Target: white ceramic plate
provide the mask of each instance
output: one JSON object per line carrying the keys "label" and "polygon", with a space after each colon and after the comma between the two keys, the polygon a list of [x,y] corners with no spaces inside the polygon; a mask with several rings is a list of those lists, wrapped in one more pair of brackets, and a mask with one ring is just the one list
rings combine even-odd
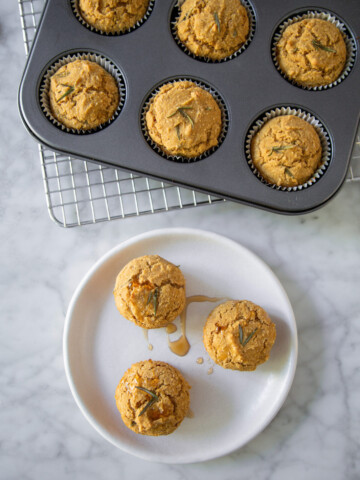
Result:
{"label": "white ceramic plate", "polygon": [[[129,453],[151,461],[170,463],[188,463],[208,460],[228,453],[244,445],[266,427],[280,409],[289,391],[295,372],[297,357],[297,330],[293,312],[286,294],[277,278],[267,265],[250,251],[233,241],[215,234],[199,230],[178,228],[151,231],[120,244],[98,261],[80,283],[71,301],[66,318],[64,334],[64,354],[66,374],[74,397],[82,412],[95,429],[111,443]],[[216,304],[207,302],[189,304],[187,319],[187,336],[192,347],[185,357],[176,356],[168,348],[165,329],[149,330],[149,340],[154,348],[150,351],[141,329],[121,316],[115,307],[112,291],[117,273],[131,259],[146,254],[157,254],[180,266],[186,279],[187,295],[203,294],[208,296],[250,300],[262,306],[276,324],[277,338],[268,361],[253,372],[228,371],[212,363],[202,343],[202,329],[207,316]],[[149,358],[168,362],[180,370],[191,385],[191,408],[194,418],[186,418],[175,432],[168,436],[152,437],[137,435],[125,427],[117,410],[114,398],[115,389],[124,372],[135,362]],[[196,362],[198,357],[204,357],[203,365]],[[180,334],[174,333],[172,341]],[[207,374],[212,366],[213,374]]]}

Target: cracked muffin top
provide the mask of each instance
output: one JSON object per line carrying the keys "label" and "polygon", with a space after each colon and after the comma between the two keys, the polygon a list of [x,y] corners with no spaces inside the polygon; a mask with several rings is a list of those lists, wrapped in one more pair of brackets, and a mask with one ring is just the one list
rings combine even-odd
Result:
{"label": "cracked muffin top", "polygon": [[275,326],[264,309],[249,301],[243,300],[241,301],[228,301],[216,307],[210,314],[207,319],[204,329],[203,339],[205,348],[212,359],[216,363],[224,368],[236,370],[249,371],[255,370],[257,366],[267,361],[276,337],[276,330]]}
{"label": "cracked muffin top", "polygon": [[290,25],[286,28],[276,46],[276,55],[279,66],[282,71],[288,78],[305,87],[312,87],[328,85],[336,80],[340,75],[344,68],[347,56],[347,52],[343,34],[334,24],[329,21],[314,18],[316,19],[305,19]]}
{"label": "cracked muffin top", "polygon": [[125,372],[116,389],[115,396],[116,404],[125,425],[136,433],[154,436],[171,434],[180,424],[188,412],[190,401],[189,391],[191,387],[179,371],[172,366],[162,361],[155,361],[151,360],[141,361],[134,364]]}
{"label": "cracked muffin top", "polygon": [[322,150],[320,139],[315,129],[310,123],[295,115],[282,115],[273,118],[266,122],[254,136],[251,142],[251,157],[254,165],[265,180],[272,184],[284,187],[293,187],[305,183],[314,173],[321,164]]}
{"label": "cracked muffin top", "polygon": [[221,110],[215,99],[209,92],[190,81],[178,81],[163,85],[150,103],[149,109],[146,114],[146,121],[148,133],[152,139],[166,154],[191,158],[197,157],[218,144],[218,139],[222,129]]}
{"label": "cracked muffin top", "polygon": [[195,55],[213,60],[220,60],[229,56],[238,50],[245,42],[249,33],[249,18],[246,10],[239,0],[185,0],[181,7],[181,12],[176,26],[178,38],[187,48],[191,52]]}
{"label": "cracked muffin top", "polygon": [[79,59],[66,64],[57,70],[50,80],[50,89],[49,94],[50,108],[53,115],[58,121],[67,127],[79,130],[87,130],[95,128],[105,123],[112,118],[119,104],[119,92],[117,84],[113,76],[98,64],[87,60],[81,60]]}
{"label": "cracked muffin top", "polygon": [[105,33],[120,33],[128,30],[144,17],[148,8],[149,0],[79,0],[78,4],[81,16],[88,24]]}
{"label": "cracked muffin top", "polygon": [[180,268],[157,255],[146,255],[132,260],[121,270],[117,277],[114,292],[115,304],[120,313],[127,319],[144,328],[149,329],[163,327],[174,320],[183,310],[186,302],[185,285],[185,280]]}

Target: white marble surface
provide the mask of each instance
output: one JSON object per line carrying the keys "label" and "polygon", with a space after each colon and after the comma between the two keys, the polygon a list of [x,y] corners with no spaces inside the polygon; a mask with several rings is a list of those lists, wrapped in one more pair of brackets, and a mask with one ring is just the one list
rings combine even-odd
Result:
{"label": "white marble surface", "polygon": [[[360,478],[360,327],[360,184],[347,184],[329,204],[315,213],[298,217],[285,217],[230,203],[63,230],[49,219],[45,202],[37,146],[22,126],[17,111],[17,89],[25,60],[17,3],[0,0],[0,36],[1,166],[0,185],[1,251],[0,394],[0,479],[116,479],[224,479],[255,478],[259,480],[298,479],[354,480]],[[221,233],[250,248],[271,266],[285,287],[294,308],[299,332],[299,362],[292,389],[282,409],[265,431],[239,451],[220,459],[193,465],[166,465],[149,463],[128,455],[109,444],[92,429],[75,404],[65,378],[62,355],[62,331],[67,305],[78,282],[98,258],[121,241],[147,230],[173,226],[197,227]]]}

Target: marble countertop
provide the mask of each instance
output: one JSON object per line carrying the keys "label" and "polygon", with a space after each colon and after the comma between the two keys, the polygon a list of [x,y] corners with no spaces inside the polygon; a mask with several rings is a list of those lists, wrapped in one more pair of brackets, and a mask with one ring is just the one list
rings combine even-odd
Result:
{"label": "marble countertop", "polygon": [[[252,477],[259,480],[310,479],[354,480],[360,478],[360,356],[358,346],[360,342],[360,183],[346,184],[335,198],[321,210],[304,216],[286,217],[231,203],[227,203],[67,229],[62,228],[51,221],[47,213],[37,146],[21,124],[17,108],[17,91],[25,61],[23,42],[17,6],[14,2],[1,2],[0,31],[0,98],[2,114],[0,120],[2,173],[0,177],[1,254],[0,396],[0,479],[35,479],[165,479],[227,480]],[[295,311],[299,337],[299,357],[294,382],[284,406],[268,427],[242,449],[222,458],[198,464],[182,465],[166,465],[147,462],[124,453],[108,443],[89,425],[74,402],[65,377],[62,354],[62,333],[67,306],[78,283],[96,260],[120,242],[145,231],[164,227],[194,227],[220,233],[251,249],[271,267],[285,288]]]}

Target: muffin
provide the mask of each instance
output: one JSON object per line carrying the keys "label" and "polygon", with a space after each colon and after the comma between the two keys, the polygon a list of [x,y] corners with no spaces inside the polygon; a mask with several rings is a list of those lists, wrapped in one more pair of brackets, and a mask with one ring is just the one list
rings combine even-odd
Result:
{"label": "muffin", "polygon": [[101,31],[107,33],[120,33],[128,30],[134,26],[143,18],[147,11],[150,0],[78,0],[79,13],[88,24]]}
{"label": "muffin", "polygon": [[197,56],[213,60],[221,60],[231,55],[238,50],[245,42],[249,34],[249,18],[246,10],[239,0],[185,0],[181,7],[180,15],[176,27],[178,38],[188,50]]}
{"label": "muffin", "polygon": [[259,306],[249,301],[244,300],[240,301],[228,301],[216,307],[210,314],[207,319],[204,329],[203,339],[205,348],[210,356],[216,363],[224,368],[229,369],[245,371],[251,371],[256,370],[257,366],[267,361],[269,357],[271,349],[275,341],[276,333],[275,325],[270,319],[267,313]]}
{"label": "muffin", "polygon": [[218,104],[211,94],[191,81],[177,81],[177,82],[165,84],[151,101],[146,116],[146,122],[147,130],[151,138],[164,153],[171,156],[181,156],[189,158],[197,157],[218,144],[219,138],[222,128],[221,110]]}
{"label": "muffin", "polygon": [[117,84],[113,76],[98,64],[90,61],[78,59],[62,66],[56,72],[50,79],[50,84],[49,97],[51,113],[59,122],[69,128],[80,130],[88,130],[93,129],[110,120],[114,114],[119,104],[119,92]]}
{"label": "muffin", "polygon": [[115,304],[120,313],[127,319],[139,326],[148,329],[164,327],[175,319],[183,310],[186,302],[185,285],[185,280],[180,268],[157,255],[146,255],[132,260],[121,270],[117,277],[114,292]]}
{"label": "muffin", "polygon": [[341,74],[345,66],[347,55],[346,45],[343,34],[332,22],[316,18],[307,18],[300,21],[293,23],[286,27],[279,40],[276,46],[276,56],[278,64],[282,72],[291,80],[304,87],[316,87],[329,85],[337,79]]}
{"label": "muffin", "polygon": [[281,115],[268,120],[254,136],[251,142],[251,157],[254,165],[264,179],[268,182],[275,185],[285,187],[293,187],[304,183],[309,180],[321,164],[322,154],[322,150],[320,138],[315,129],[310,123],[295,115]]}
{"label": "muffin", "polygon": [[189,391],[190,387],[179,371],[167,363],[160,361],[147,360],[133,364],[125,373],[116,389],[115,396],[116,404],[125,425],[136,433],[144,435],[156,436],[169,434],[176,430],[188,412],[190,401]]}

